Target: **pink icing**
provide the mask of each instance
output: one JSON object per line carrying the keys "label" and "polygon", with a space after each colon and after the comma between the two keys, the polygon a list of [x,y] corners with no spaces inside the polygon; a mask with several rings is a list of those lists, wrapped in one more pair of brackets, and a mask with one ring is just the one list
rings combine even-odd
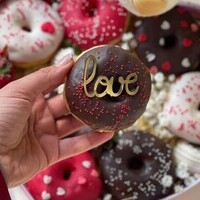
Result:
{"label": "pink icing", "polygon": [[78,45],[83,49],[87,49],[94,46],[94,45],[98,45],[110,43],[117,39],[121,37],[126,27],[128,12],[123,8],[119,4],[118,0],[62,0],[59,11],[64,22],[65,28],[65,32],[66,38],[70,39],[74,43]]}

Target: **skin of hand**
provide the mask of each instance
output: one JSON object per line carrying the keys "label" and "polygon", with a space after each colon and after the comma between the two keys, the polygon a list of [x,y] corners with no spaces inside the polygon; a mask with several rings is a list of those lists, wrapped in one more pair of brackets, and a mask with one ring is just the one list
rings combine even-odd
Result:
{"label": "skin of hand", "polygon": [[59,67],[54,66],[43,68],[34,73],[12,82],[0,90],[0,162],[1,168],[8,186],[11,187],[24,183],[33,177],[37,173],[51,165],[63,159],[71,157],[96,147],[112,138],[114,132],[93,132],[79,136],[64,138],[67,136],[78,130],[84,126],[81,122],[71,115],[64,101],[63,95],[59,95],[48,100],[43,97],[45,95],[64,82],[65,77],[69,74],[71,68],[74,62],[72,56],[67,56],[59,62]]}

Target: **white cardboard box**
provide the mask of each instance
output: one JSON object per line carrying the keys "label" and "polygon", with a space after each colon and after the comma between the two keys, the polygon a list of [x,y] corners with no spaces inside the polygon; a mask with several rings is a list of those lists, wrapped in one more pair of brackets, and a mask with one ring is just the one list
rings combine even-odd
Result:
{"label": "white cardboard box", "polygon": [[[194,184],[184,190],[183,192],[169,196],[163,199],[164,200],[199,200],[200,198],[200,180]],[[21,185],[23,186],[14,187],[16,188],[9,189],[9,194],[10,192],[11,198],[13,200],[34,200],[34,199],[30,194],[25,187],[25,186]]]}

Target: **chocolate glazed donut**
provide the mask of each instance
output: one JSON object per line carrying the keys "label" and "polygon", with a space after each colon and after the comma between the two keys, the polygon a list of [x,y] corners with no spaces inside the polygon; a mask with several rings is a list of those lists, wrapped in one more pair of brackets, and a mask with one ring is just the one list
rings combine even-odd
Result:
{"label": "chocolate glazed donut", "polygon": [[113,200],[153,200],[157,200],[168,195],[172,192],[172,188],[175,175],[174,164],[172,156],[172,151],[170,147],[162,141],[154,136],[145,132],[137,131],[130,131],[124,133],[118,140],[116,146],[112,149],[103,153],[100,159],[100,168],[101,172],[107,191],[111,193],[113,197]]}
{"label": "chocolate glazed donut", "polygon": [[135,23],[135,36],[137,43],[136,52],[140,58],[150,69],[150,71],[154,72],[161,71],[167,75],[170,74],[174,74],[179,75],[188,71],[194,70],[200,63],[200,31],[199,27],[197,23],[193,18],[187,11],[180,7],[177,7],[172,10],[162,15],[155,17],[140,19]]}
{"label": "chocolate glazed donut", "polygon": [[84,123],[90,126],[92,129],[109,131],[114,130],[118,130],[132,125],[141,115],[144,111],[150,95],[151,85],[150,75],[146,67],[141,62],[141,61],[126,51],[118,47],[109,45],[105,45],[90,49],[81,55],[75,64],[66,80],[65,89],[65,95],[69,109],[74,115]]}

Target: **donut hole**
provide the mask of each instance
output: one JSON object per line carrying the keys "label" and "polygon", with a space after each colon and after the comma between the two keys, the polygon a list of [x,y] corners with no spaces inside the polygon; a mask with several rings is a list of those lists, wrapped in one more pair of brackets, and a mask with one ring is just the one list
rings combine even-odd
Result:
{"label": "donut hole", "polygon": [[175,47],[178,41],[178,38],[173,34],[169,35],[168,35],[164,37],[164,41],[165,41],[163,45],[163,48],[166,49],[170,49],[174,47],[174,45]]}
{"label": "donut hole", "polygon": [[128,169],[133,170],[141,170],[139,169],[143,168],[144,164],[143,160],[141,158],[137,157],[133,157],[129,159],[127,163],[127,165]]}
{"label": "donut hole", "polygon": [[85,15],[87,17],[95,17],[97,13],[97,2],[94,0],[90,0],[92,1],[89,1],[82,3],[82,11],[83,15]]}
{"label": "donut hole", "polygon": [[[112,102],[119,102],[124,100],[125,96],[124,93],[125,95],[124,89],[122,93],[123,94],[118,95],[120,96],[114,97],[113,97],[108,94],[107,93],[105,97],[103,97],[105,101]],[[114,81],[112,89],[114,93],[118,93],[119,89],[120,89],[121,85],[118,81]],[[98,85],[97,89],[97,93],[100,94],[104,92],[106,90],[107,86]]]}
{"label": "donut hole", "polygon": [[25,26],[22,26],[22,30],[26,32],[31,32],[31,28],[27,25],[23,25]]}
{"label": "donut hole", "polygon": [[65,180],[69,180],[69,179],[71,175],[72,170],[70,169],[65,169],[63,172],[63,179]]}

